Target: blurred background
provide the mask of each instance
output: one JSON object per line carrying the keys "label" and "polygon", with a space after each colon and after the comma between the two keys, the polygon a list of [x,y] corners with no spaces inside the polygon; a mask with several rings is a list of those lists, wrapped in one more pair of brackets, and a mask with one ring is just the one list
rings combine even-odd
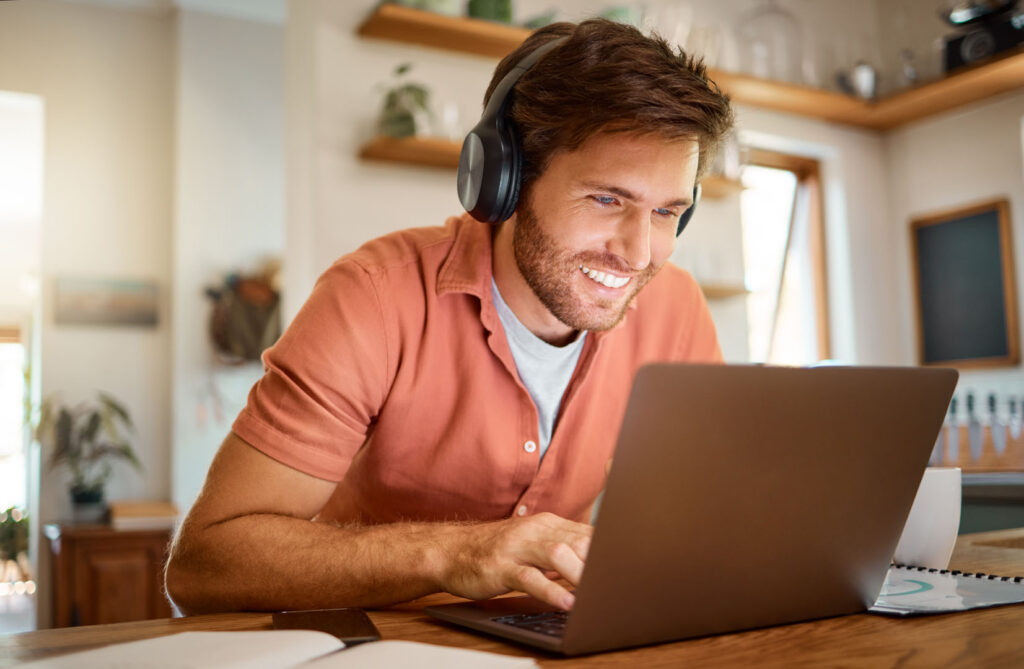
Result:
{"label": "blurred background", "polygon": [[[936,0],[653,0],[632,4],[573,0],[415,1],[382,5],[371,0],[7,0],[0,3],[0,632],[156,615],[159,602],[141,591],[157,589],[166,534],[198,495],[209,462],[262,370],[257,357],[295,313],[329,263],[375,236],[406,227],[436,225],[460,211],[454,185],[459,142],[479,116],[482,96],[498,58],[539,24],[601,15],[658,32],[683,49],[701,54],[738,107],[738,125],[705,183],[705,198],[672,257],[703,284],[728,361],[796,364],[908,365],[944,360],[960,367],[959,412],[949,417],[944,434],[965,432],[957,450],[944,441],[933,459],[991,475],[984,488],[1011,492],[984,502],[999,514],[973,518],[972,529],[1019,524],[1024,443],[1018,443],[1024,381],[1019,368],[1018,277],[1012,270],[1024,244],[1024,56],[1018,47],[1024,19],[1014,3],[945,2]],[[1004,201],[996,227],[997,286],[1004,350],[952,360],[923,354],[929,304],[952,305],[959,321],[977,318],[970,295],[921,293],[914,222],[948,214],[958,221],[973,205]],[[84,561],[92,589],[63,596],[66,577]]]}

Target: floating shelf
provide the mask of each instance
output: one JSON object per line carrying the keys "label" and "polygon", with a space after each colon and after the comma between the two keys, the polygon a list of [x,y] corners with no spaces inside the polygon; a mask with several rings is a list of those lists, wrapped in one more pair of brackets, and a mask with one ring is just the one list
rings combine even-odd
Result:
{"label": "floating shelf", "polygon": [[[812,87],[765,80],[742,74],[712,70],[709,75],[737,103],[871,129],[886,130],[1005,92],[1021,89],[1024,85],[1024,50],[1018,50],[998,60],[960,70],[940,80],[899,93],[877,102],[866,102],[841,94]],[[530,30],[477,19],[447,16],[389,3],[378,5],[358,30],[359,35],[393,40],[494,58],[500,58],[514,49],[530,34]]]}
{"label": "floating shelf", "polygon": [[741,285],[715,284],[701,283],[700,285],[706,299],[714,300],[724,299],[748,295],[750,291],[745,287]]}
{"label": "floating shelf", "polygon": [[[378,136],[362,147],[359,156],[364,159],[392,162],[450,169],[457,169],[461,150],[461,144],[440,138],[424,137],[395,138],[384,136]],[[717,176],[709,176],[702,179],[703,197],[714,199],[727,197],[741,191],[743,186],[737,181]]]}
{"label": "floating shelf", "polygon": [[392,162],[451,169],[458,169],[461,147],[458,143],[439,138],[423,137],[396,138],[378,135],[362,147],[359,155],[362,159]]}
{"label": "floating shelf", "polygon": [[358,35],[379,38],[462,52],[492,58],[500,58],[514,49],[530,34],[529,30],[495,22],[469,18],[453,17],[412,8],[392,3],[379,4],[358,29]]}
{"label": "floating shelf", "polygon": [[717,175],[709,175],[704,177],[701,182],[702,188],[702,197],[713,199],[722,199],[742,192],[743,186],[739,180],[731,179]]}

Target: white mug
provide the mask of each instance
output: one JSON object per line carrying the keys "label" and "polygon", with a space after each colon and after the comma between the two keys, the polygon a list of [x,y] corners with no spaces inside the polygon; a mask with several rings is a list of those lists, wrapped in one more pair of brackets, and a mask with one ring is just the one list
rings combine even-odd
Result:
{"label": "white mug", "polygon": [[894,555],[894,563],[940,569],[947,568],[954,548],[959,528],[961,509],[961,469],[956,467],[928,467],[925,471]]}

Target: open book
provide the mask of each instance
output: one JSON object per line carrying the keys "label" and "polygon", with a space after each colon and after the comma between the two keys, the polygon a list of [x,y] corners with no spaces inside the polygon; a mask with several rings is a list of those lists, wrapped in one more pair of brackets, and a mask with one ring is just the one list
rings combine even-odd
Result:
{"label": "open book", "polygon": [[952,612],[1024,602],[1024,578],[998,576],[981,573],[969,573],[898,565],[890,567],[880,594],[870,612],[888,615],[907,616]]}
{"label": "open book", "polygon": [[377,641],[348,648],[333,635],[310,630],[277,630],[269,631],[194,631],[121,644],[50,658],[24,665],[23,669],[195,669],[211,667],[230,669],[283,669],[297,667],[305,669],[401,667],[442,668],[520,669],[538,666],[532,659],[405,641]]}

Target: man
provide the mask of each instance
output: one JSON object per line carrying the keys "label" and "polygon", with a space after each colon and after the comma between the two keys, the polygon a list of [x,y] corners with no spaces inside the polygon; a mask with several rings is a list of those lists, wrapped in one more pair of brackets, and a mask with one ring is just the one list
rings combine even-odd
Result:
{"label": "man", "polygon": [[578,583],[590,541],[589,511],[603,484],[634,373],[640,365],[654,360],[717,361],[722,358],[705,301],[690,275],[668,264],[681,217],[693,203],[694,184],[733,118],[727,100],[708,79],[702,65],[629,27],[595,19],[577,25],[561,23],[540,30],[499,64],[486,97],[529,53],[558,39],[517,81],[507,114],[518,129],[524,158],[519,196],[513,216],[493,227],[464,215],[441,227],[410,230],[385,236],[338,260],[322,277],[286,334],[264,356],[265,371],[212,464],[204,489],[180,530],[167,569],[167,593],[186,612],[387,605],[439,591],[481,599],[516,589],[568,610],[574,597],[557,579]]}

